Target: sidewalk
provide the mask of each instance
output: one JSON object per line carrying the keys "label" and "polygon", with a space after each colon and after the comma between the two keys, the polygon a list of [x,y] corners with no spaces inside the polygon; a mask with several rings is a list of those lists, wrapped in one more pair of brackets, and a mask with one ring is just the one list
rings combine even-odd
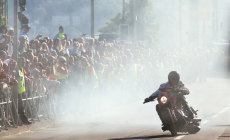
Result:
{"label": "sidewalk", "polygon": [[26,125],[18,126],[17,128],[13,128],[13,127],[8,128],[8,130],[1,130],[0,135],[0,140],[2,140],[8,136],[20,134],[32,131],[38,130],[49,127],[55,126],[55,120],[51,119],[45,119],[47,120],[43,120],[34,122],[30,125]]}

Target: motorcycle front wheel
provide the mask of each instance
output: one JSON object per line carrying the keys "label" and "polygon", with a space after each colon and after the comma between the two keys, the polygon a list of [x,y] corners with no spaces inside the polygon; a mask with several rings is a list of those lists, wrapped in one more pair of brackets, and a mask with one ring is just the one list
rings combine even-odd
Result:
{"label": "motorcycle front wheel", "polygon": [[166,123],[166,125],[168,126],[170,133],[171,131],[172,136],[176,136],[177,134],[177,132],[174,119],[173,118],[171,112],[169,108],[165,108],[167,109],[164,109],[163,113],[162,111],[164,118],[164,119]]}

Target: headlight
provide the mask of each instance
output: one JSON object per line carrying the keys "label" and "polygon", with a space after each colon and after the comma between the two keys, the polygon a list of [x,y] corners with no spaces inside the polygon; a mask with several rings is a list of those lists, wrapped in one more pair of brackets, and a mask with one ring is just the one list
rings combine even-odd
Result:
{"label": "headlight", "polygon": [[160,100],[162,104],[163,104],[167,103],[167,99],[168,101],[167,97],[163,96],[162,96]]}

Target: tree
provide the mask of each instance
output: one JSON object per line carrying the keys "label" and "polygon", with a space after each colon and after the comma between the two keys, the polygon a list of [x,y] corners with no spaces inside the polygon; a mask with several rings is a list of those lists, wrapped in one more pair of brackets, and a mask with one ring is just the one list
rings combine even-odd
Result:
{"label": "tree", "polygon": [[108,21],[106,22],[106,26],[103,27],[99,29],[100,32],[105,33],[119,33],[119,25],[122,24],[128,24],[130,29],[129,31],[130,37],[135,37],[134,33],[135,33],[136,30],[136,39],[139,40],[145,40],[154,41],[155,39],[156,27],[154,21],[153,5],[152,1],[150,0],[129,0],[129,2],[126,2],[125,8],[126,6],[125,12],[125,16],[123,21],[122,18],[122,14],[120,13],[117,14]]}

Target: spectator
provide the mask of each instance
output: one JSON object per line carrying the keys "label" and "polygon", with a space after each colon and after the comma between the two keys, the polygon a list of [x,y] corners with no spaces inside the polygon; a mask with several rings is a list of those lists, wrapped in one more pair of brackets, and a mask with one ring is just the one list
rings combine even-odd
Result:
{"label": "spectator", "polygon": [[13,41],[14,37],[14,29],[12,28],[10,28],[8,32],[9,37],[10,41],[9,39],[8,49],[7,52],[9,56],[12,56],[13,54],[13,43],[14,39]]}
{"label": "spectator", "polygon": [[58,53],[62,51],[63,47],[62,46],[61,40],[58,38],[54,40],[54,44],[53,48],[57,53],[58,51]]}
{"label": "spectator", "polygon": [[0,26],[0,50],[7,51],[8,49],[8,44],[10,41],[10,37],[11,36],[7,35],[7,27],[5,25],[1,25],[3,26]]}
{"label": "spectator", "polygon": [[42,52],[46,53],[44,52],[46,52],[50,53],[49,48],[47,44],[48,43],[43,42],[41,45],[41,48]]}
{"label": "spectator", "polygon": [[6,58],[8,57],[6,52],[2,50],[0,50],[0,58],[3,62],[8,59]]}
{"label": "spectator", "polygon": [[59,57],[57,66],[55,72],[56,78],[60,81],[61,81],[65,80],[68,76],[68,71],[67,67],[66,58],[62,56],[60,57]]}
{"label": "spectator", "polygon": [[64,34],[62,33],[64,33],[64,29],[63,26],[59,26],[59,31],[55,36],[53,40],[59,39],[63,40],[61,39],[65,40],[66,39],[66,35]]}
{"label": "spectator", "polygon": [[22,124],[31,124],[31,123],[28,119],[26,115],[25,116],[24,108],[22,100],[23,97],[22,97],[25,93],[26,90],[25,81],[26,78],[24,69],[25,65],[26,61],[25,63],[25,58],[21,57],[20,59],[19,57],[18,64],[19,69],[18,72],[18,78],[19,76],[18,83],[18,88],[19,86],[18,91],[18,112],[22,122],[24,123]]}
{"label": "spectator", "polygon": [[19,37],[19,52],[20,54],[24,53],[27,49],[28,46],[26,36],[23,35]]}
{"label": "spectator", "polygon": [[30,26],[26,25],[23,25],[21,29],[21,31],[19,35],[19,37],[24,36],[27,44],[29,44],[29,40],[28,33],[30,29]]}

